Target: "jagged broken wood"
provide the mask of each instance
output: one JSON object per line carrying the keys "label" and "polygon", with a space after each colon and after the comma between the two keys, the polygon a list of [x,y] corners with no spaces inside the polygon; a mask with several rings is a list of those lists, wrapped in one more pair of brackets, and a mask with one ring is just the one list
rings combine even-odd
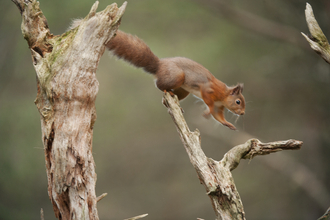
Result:
{"label": "jagged broken wood", "polygon": [[31,51],[33,64],[37,75],[37,96],[35,102],[41,117],[42,139],[44,147],[48,182],[48,192],[56,217],[60,219],[99,219],[96,206],[97,200],[95,193],[96,175],[92,149],[93,127],[96,119],[95,102],[99,84],[96,78],[96,71],[100,58],[105,50],[105,45],[112,37],[117,29],[126,6],[126,2],[119,9],[115,3],[109,6],[104,10],[97,13],[98,1],[94,3],[88,15],[84,18],[79,26],[59,36],[51,34],[45,17],[39,7],[39,3],[35,0],[12,0],[18,7],[22,16],[22,34],[27,41]]}
{"label": "jagged broken wood", "polygon": [[200,134],[198,130],[191,132],[188,127],[182,113],[177,97],[172,97],[169,93],[165,93],[163,97],[163,103],[167,108],[176,126],[178,132],[192,164],[197,172],[199,178],[211,200],[217,219],[227,220],[240,219],[245,219],[245,215],[242,202],[230,171],[237,167],[241,159],[251,159],[255,156],[260,155],[264,155],[284,150],[295,150],[300,149],[303,143],[300,141],[292,140],[263,143],[256,139],[251,139],[244,143],[233,148],[226,153],[221,161],[216,161],[206,156],[201,148]]}
{"label": "jagged broken wood", "polygon": [[308,42],[313,50],[323,58],[326,62],[330,64],[330,46],[327,39],[314,16],[312,8],[310,4],[306,3],[305,15],[307,24],[310,32],[310,35],[305,35],[307,34],[301,33],[305,38]]}

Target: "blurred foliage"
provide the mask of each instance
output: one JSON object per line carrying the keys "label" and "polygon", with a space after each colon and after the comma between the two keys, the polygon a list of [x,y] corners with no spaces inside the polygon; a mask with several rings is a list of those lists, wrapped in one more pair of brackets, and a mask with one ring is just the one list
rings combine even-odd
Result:
{"label": "blurred foliage", "polygon": [[[120,29],[138,36],[143,39],[159,57],[182,56],[188,57],[204,65],[218,78],[229,85],[244,82],[244,92],[247,102],[246,114],[235,124],[241,132],[233,132],[211,120],[202,118],[203,105],[191,96],[181,103],[188,123],[193,131],[196,127],[201,131],[202,145],[207,156],[219,160],[232,147],[245,141],[241,133],[247,133],[265,142],[294,138],[305,142],[300,151],[278,153],[262,159],[256,158],[249,162],[244,160],[233,174],[245,208],[247,219],[318,219],[330,204],[330,198],[319,198],[329,203],[320,205],[292,179],[304,177],[304,173],[293,173],[291,177],[263,162],[270,158],[276,161],[285,156],[307,167],[325,187],[329,196],[330,166],[329,158],[330,152],[330,67],[310,49],[300,47],[255,33],[244,27],[238,26],[224,16],[211,10],[207,1],[182,0],[178,1],[132,0],[128,4]],[[214,219],[213,210],[181,143],[172,121],[161,103],[162,93],[155,88],[151,76],[127,64],[112,57],[106,52],[102,58],[97,72],[100,88],[96,104],[98,119],[95,126],[93,151],[98,177],[96,192],[98,196],[106,191],[109,195],[98,204],[100,219],[122,219],[149,212],[148,219]],[[15,5],[10,1],[1,1],[0,6],[0,159],[0,219],[39,219],[40,208],[44,209],[45,219],[55,219],[47,193],[47,184],[41,135],[39,114],[33,102],[36,95],[35,72],[33,68],[28,47],[20,31],[21,18]],[[287,25],[299,31],[308,32],[304,16],[305,1],[237,0],[228,2],[232,7],[243,10],[282,25]],[[64,33],[73,18],[86,16],[94,1],[80,0],[60,1],[40,0],[40,6],[48,20],[51,33],[58,34]],[[326,35],[330,37],[330,2],[326,0],[310,0],[315,15]],[[100,0],[99,11],[113,2]],[[228,113],[227,119],[233,123],[236,118]],[[294,167],[278,164],[289,172]],[[219,137],[230,136],[230,140]]]}

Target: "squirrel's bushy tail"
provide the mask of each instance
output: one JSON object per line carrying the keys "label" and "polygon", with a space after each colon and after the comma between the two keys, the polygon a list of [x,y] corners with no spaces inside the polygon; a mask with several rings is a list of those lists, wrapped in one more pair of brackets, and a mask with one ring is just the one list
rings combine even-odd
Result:
{"label": "squirrel's bushy tail", "polygon": [[159,67],[159,59],[142,40],[135,36],[130,35],[118,30],[116,36],[109,41],[106,46],[111,51],[118,57],[123,59],[129,62],[135,66],[143,68],[147,72],[154,74],[156,73]]}

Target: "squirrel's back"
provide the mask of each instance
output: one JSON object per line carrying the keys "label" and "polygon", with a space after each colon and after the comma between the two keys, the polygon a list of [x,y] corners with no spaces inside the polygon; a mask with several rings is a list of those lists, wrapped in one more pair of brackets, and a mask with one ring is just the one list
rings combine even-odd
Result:
{"label": "squirrel's back", "polygon": [[114,53],[114,55],[127,61],[134,65],[134,66],[143,68],[147,72],[154,74],[158,71],[159,67],[159,59],[142,40],[137,37],[118,30],[115,37],[110,40],[106,45],[108,49]]}

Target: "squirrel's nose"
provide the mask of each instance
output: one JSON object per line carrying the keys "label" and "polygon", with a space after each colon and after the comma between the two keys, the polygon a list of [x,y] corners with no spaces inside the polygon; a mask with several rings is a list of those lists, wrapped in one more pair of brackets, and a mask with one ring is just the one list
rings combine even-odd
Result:
{"label": "squirrel's nose", "polygon": [[240,115],[244,115],[245,113],[245,111],[242,111]]}

